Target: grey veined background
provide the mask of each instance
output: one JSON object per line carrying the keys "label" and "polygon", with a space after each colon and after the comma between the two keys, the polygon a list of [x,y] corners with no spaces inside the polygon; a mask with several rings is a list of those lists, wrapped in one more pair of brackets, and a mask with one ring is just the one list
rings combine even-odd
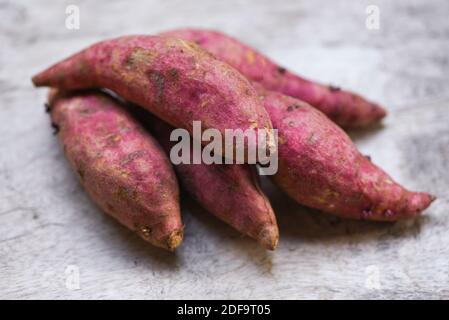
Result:
{"label": "grey veined background", "polygon": [[[325,298],[449,298],[449,176],[448,172],[449,150],[449,44],[448,1],[342,1],[200,1],[0,1],[0,298],[162,298]],[[186,227],[184,244],[174,255],[152,248],[96,208],[83,191],[66,163],[43,109],[46,90],[32,88],[30,76],[52,63],[96,41],[125,34],[150,33],[183,26],[209,27],[228,32],[262,51],[281,64],[307,77],[351,89],[385,105],[390,113],[381,129],[350,133],[358,146],[397,180],[411,189],[428,191],[437,195],[438,199],[420,220],[392,224],[383,224],[340,220],[299,206],[275,189],[268,181],[263,181],[278,216],[281,238],[278,251],[266,252],[250,239],[241,236],[185,198],[183,216]],[[80,8],[80,29],[67,30],[65,9],[71,3]],[[367,5],[377,5],[380,11],[380,30],[366,29]]]}

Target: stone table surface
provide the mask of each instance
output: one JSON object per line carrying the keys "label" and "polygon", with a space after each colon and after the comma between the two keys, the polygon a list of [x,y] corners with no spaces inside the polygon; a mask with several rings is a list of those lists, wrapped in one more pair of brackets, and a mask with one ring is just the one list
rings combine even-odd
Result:
{"label": "stone table surface", "polygon": [[[43,1],[0,1],[0,298],[58,298],[140,298],[147,299],[194,298],[293,298],[347,299],[449,298],[449,113],[449,44],[448,1],[376,1],[265,1]],[[202,210],[190,200],[183,196],[183,219],[186,226],[184,244],[174,255],[151,247],[103,213],[89,200],[69,168],[50,126],[43,107],[47,90],[33,88],[29,79],[33,74],[52,63],[98,40],[126,34],[151,33],[183,26],[208,27],[228,32],[262,51],[283,65],[307,77],[351,89],[387,106],[389,114],[381,127],[350,133],[361,150],[408,188],[432,192],[439,197],[421,219],[393,224],[345,221],[301,207],[283,195],[267,181],[262,181],[277,213],[281,234],[280,244],[276,252],[268,252]],[[66,6],[74,3],[80,10],[80,29],[66,28]],[[367,5],[376,5],[379,10],[379,29],[366,28]]]}

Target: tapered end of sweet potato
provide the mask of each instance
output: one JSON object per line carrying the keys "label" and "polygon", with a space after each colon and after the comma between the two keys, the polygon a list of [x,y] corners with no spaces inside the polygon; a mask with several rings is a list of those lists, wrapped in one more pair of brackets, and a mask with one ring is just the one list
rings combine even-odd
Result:
{"label": "tapered end of sweet potato", "polygon": [[[145,228],[140,230],[139,234],[143,239],[147,241],[153,245],[173,252],[179,246],[180,246],[183,240],[183,227],[172,230],[168,235],[160,237],[150,237],[146,230],[149,230]],[[162,232],[159,224],[159,228],[154,231],[158,232]]]}
{"label": "tapered end of sweet potato", "polygon": [[33,76],[31,80],[32,80],[33,85],[36,87],[43,86],[45,81],[44,80],[43,74],[42,72]]}
{"label": "tapered end of sweet potato", "polygon": [[382,107],[378,105],[376,107],[374,119],[377,121],[379,121],[384,118],[387,114],[386,110]]}
{"label": "tapered end of sweet potato", "polygon": [[437,198],[430,194],[422,192],[412,192],[406,191],[399,200],[393,201],[386,208],[381,211],[374,209],[376,212],[370,216],[368,212],[364,211],[362,214],[362,218],[367,218],[372,220],[385,221],[395,221],[405,219],[414,218],[420,215],[422,211],[429,207],[432,202]]}
{"label": "tapered end of sweet potato", "polygon": [[417,215],[430,206],[431,203],[435,200],[436,200],[436,197],[430,194],[422,192],[412,192],[407,200],[407,204],[408,204],[405,210],[404,210],[406,214],[408,214],[412,217]]}
{"label": "tapered end of sweet potato", "polygon": [[55,64],[36,74],[31,79],[34,86],[39,87],[45,86],[70,89],[80,89],[92,87],[90,82],[93,75],[92,74],[88,63],[84,58],[84,53],[81,52]]}
{"label": "tapered end of sweet potato", "polygon": [[[384,212],[384,220],[390,221],[394,221],[398,220],[403,219],[413,218],[421,214],[422,211],[429,207],[432,202],[437,198],[430,194],[423,192],[409,192],[408,195],[401,200],[404,204],[404,207],[401,209],[388,209]],[[400,207],[401,203],[396,204]]]}
{"label": "tapered end of sweet potato", "polygon": [[[406,189],[402,186],[394,181],[391,177],[365,157],[359,154],[360,164],[358,174],[358,184],[361,188],[363,197],[363,201],[358,204],[360,218],[363,219],[385,221],[393,221],[410,218],[417,216],[431,204],[435,197],[425,192],[413,192]],[[347,205],[347,212],[352,211]]]}
{"label": "tapered end of sweet potato", "polygon": [[343,112],[337,119],[330,118],[338,124],[345,128],[357,128],[366,127],[377,123],[381,121],[387,114],[386,110],[378,104],[369,101],[364,99],[357,95],[353,94],[351,95],[354,97],[352,102],[353,108],[351,109],[347,108],[346,112]]}
{"label": "tapered end of sweet potato", "polygon": [[63,75],[63,71],[58,71],[60,69],[58,63],[56,66],[53,66],[38,73],[31,78],[32,82],[35,87],[50,86],[51,86],[51,79],[55,80],[56,78],[60,78],[60,76],[57,77],[58,72],[59,72],[59,74]]}
{"label": "tapered end of sweet potato", "polygon": [[181,229],[173,231],[169,236],[168,236],[166,241],[165,248],[171,251],[173,251],[182,243],[183,237],[183,230]]}
{"label": "tapered end of sweet potato", "polygon": [[275,250],[277,246],[279,238],[279,232],[276,224],[267,224],[262,227],[257,237],[257,241],[265,248],[269,250]]}

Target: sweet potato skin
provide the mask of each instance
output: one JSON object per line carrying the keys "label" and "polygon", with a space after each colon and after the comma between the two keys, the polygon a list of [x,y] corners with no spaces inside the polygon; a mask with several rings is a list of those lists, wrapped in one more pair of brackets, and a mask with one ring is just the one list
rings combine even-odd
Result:
{"label": "sweet potato skin", "polygon": [[[243,234],[256,239],[265,249],[274,250],[278,243],[279,233],[275,215],[268,199],[261,190],[255,166],[244,164],[186,164],[182,163],[174,166],[180,183],[184,186],[185,191],[205,209]],[[154,117],[148,114],[139,113],[139,118],[143,120],[146,125],[168,154],[175,142],[170,141],[170,133],[174,128]]]}
{"label": "sweet potato skin", "polygon": [[50,95],[50,113],[54,128],[58,128],[59,141],[63,148],[66,157],[77,174],[84,188],[93,200],[106,212],[128,228],[135,231],[145,240],[158,247],[173,250],[182,242],[183,230],[180,213],[178,184],[173,170],[164,152],[154,138],[113,99],[105,94],[93,92],[73,93],[54,93]]}
{"label": "sweet potato skin", "polygon": [[[270,120],[249,81],[235,69],[218,60],[195,44],[184,40],[153,36],[126,36],[99,42],[36,75],[31,79],[36,86],[48,86],[66,89],[106,88],[115,92],[125,99],[143,107],[173,126],[192,131],[193,120],[200,120],[203,131],[210,128],[218,129],[224,135],[224,129],[257,129],[268,130],[272,128]],[[269,141],[266,145],[271,146],[274,141]]]}
{"label": "sweet potato skin", "polygon": [[228,63],[250,79],[262,84],[265,88],[292,96],[309,103],[320,110],[335,122],[344,128],[366,126],[378,121],[386,115],[385,110],[377,104],[369,101],[354,93],[332,86],[328,86],[305,79],[289,71],[275,63],[261,53],[233,38],[220,32],[198,29],[180,29],[161,33],[164,36],[176,37],[194,42],[214,55],[219,59]]}
{"label": "sweet potato skin", "polygon": [[276,92],[268,91],[256,84],[265,108],[270,115],[274,128],[278,130],[278,148],[279,164],[278,171],[272,178],[279,187],[299,203],[317,209],[346,218],[391,221],[415,216],[430,205],[434,198],[431,194],[416,192],[410,192],[397,183],[387,174],[359,152],[346,133],[327,118],[323,113],[304,102]]}

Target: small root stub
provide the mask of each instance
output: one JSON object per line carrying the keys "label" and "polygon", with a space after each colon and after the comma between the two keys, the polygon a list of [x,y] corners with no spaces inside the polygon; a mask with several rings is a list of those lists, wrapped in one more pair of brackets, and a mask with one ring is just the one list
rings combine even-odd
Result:
{"label": "small root stub", "polygon": [[171,251],[173,251],[182,243],[183,237],[183,229],[174,231],[168,236],[166,244],[168,249]]}

